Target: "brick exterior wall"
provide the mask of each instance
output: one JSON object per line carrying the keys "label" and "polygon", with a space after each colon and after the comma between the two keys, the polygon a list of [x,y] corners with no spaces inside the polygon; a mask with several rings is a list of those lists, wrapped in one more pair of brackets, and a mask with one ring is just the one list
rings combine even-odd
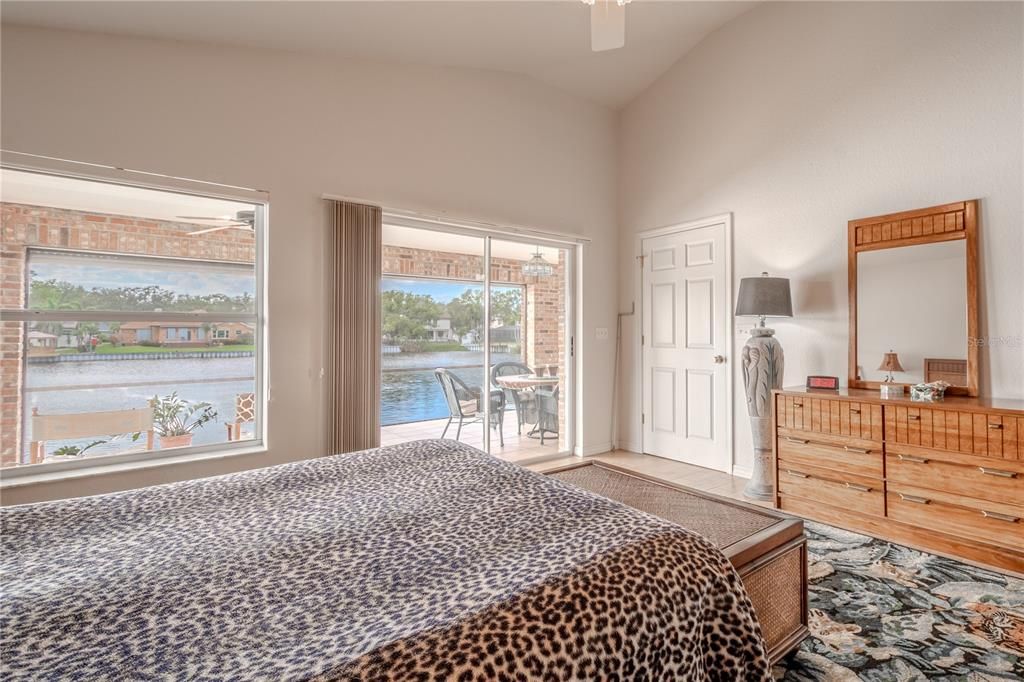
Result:
{"label": "brick exterior wall", "polygon": [[[0,202],[0,308],[19,309],[24,307],[27,250],[32,247],[57,248],[125,254],[205,259],[251,263],[255,262],[255,241],[252,234],[237,230],[227,230],[196,236],[188,234],[197,229],[197,225],[141,219],[128,216],[86,213],[78,211]],[[23,339],[22,322],[0,322],[0,465],[6,466],[17,462],[22,430]]]}

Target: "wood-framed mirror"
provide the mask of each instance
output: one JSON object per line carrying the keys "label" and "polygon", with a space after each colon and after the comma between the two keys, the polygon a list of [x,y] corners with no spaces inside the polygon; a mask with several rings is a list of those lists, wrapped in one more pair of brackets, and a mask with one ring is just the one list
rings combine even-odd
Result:
{"label": "wood-framed mirror", "polygon": [[902,371],[894,371],[891,380],[906,387],[917,383],[943,380],[951,384],[947,394],[978,396],[978,200],[973,200],[854,220],[848,222],[849,350],[849,387],[878,389],[890,371],[875,368],[885,364],[886,353],[895,353]]}

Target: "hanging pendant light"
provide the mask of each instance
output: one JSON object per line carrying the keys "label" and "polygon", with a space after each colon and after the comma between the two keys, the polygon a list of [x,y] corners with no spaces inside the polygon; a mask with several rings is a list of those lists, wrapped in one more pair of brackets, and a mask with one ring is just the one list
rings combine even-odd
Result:
{"label": "hanging pendant light", "polygon": [[538,246],[536,252],[531,256],[530,260],[523,264],[522,269],[523,274],[527,276],[540,277],[544,277],[552,275],[554,271],[554,266],[545,260],[541,254]]}

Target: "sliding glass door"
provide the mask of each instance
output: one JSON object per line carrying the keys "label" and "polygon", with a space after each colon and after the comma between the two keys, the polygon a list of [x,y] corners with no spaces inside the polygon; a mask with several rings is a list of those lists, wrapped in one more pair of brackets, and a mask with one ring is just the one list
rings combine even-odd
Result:
{"label": "sliding glass door", "polygon": [[490,350],[490,375],[492,387],[500,390],[499,406],[503,411],[503,433],[514,433],[515,448],[495,446],[494,433],[491,438],[491,452],[517,461],[530,460],[570,450],[567,403],[571,371],[569,305],[571,250],[564,247],[492,237],[489,241],[490,269],[490,292],[488,300],[488,339]]}
{"label": "sliding glass door", "polygon": [[551,242],[528,242],[418,221],[384,218],[382,269],[382,446],[426,438],[455,439],[510,461],[526,461],[571,451],[571,297],[572,247]]}

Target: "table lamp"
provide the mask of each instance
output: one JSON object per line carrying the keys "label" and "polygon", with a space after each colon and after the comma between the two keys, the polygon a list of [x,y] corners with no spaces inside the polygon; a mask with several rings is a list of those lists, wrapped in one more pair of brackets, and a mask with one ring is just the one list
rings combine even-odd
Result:
{"label": "table lamp", "polygon": [[741,359],[748,411],[753,432],[754,456],[752,477],[744,490],[744,495],[753,499],[768,500],[773,498],[773,488],[769,475],[771,451],[771,391],[782,387],[784,357],[781,345],[774,335],[774,330],[765,326],[765,317],[793,317],[789,279],[769,276],[764,271],[761,277],[741,278],[735,315],[740,316],[754,316],[759,318],[759,324],[754,328],[742,351]]}
{"label": "table lamp", "polygon": [[877,370],[888,372],[886,377],[880,386],[880,392],[882,397],[900,397],[903,393],[903,384],[894,384],[893,372],[903,372],[905,371],[900,362],[897,353],[890,349],[890,351],[884,354],[882,362]]}

